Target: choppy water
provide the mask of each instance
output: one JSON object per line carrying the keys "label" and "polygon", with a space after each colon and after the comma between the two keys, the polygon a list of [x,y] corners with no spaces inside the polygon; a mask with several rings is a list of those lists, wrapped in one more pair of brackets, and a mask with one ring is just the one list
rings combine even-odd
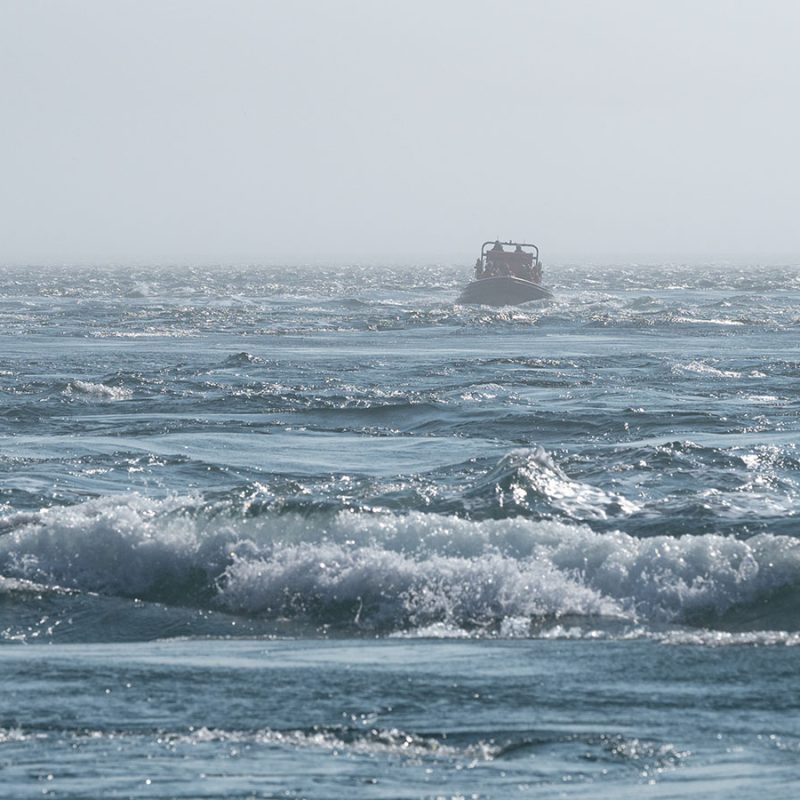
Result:
{"label": "choppy water", "polygon": [[800,766],[800,623],[799,481],[800,269],[793,266],[565,267],[548,271],[557,300],[515,309],[468,308],[454,303],[468,270],[447,267],[376,267],[337,269],[1,270],[0,277],[0,777],[14,797],[251,797],[755,796],[795,797]]}

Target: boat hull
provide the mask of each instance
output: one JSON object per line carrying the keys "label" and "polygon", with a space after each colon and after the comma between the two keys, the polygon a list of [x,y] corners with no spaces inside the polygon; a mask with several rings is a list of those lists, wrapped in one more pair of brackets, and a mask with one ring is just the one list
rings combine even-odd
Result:
{"label": "boat hull", "polygon": [[465,304],[477,304],[497,306],[516,305],[532,301],[553,298],[553,293],[538,284],[520,278],[509,276],[500,276],[479,279],[467,284],[459,298],[459,302]]}

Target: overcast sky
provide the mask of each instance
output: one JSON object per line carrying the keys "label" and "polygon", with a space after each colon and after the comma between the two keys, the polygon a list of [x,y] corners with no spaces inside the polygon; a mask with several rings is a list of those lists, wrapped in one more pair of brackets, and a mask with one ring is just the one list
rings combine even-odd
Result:
{"label": "overcast sky", "polygon": [[472,256],[485,238],[525,238],[540,242],[546,261],[584,255],[726,256],[735,253],[800,255],[800,3],[793,0],[485,0],[218,0],[0,0],[0,263],[143,262],[271,262],[279,260]]}

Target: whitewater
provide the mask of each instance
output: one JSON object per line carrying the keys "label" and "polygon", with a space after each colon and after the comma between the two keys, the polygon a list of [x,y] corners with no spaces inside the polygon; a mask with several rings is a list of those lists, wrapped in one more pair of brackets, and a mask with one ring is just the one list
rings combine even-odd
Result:
{"label": "whitewater", "polygon": [[0,782],[7,797],[480,797],[795,797],[800,766],[800,530],[798,526],[800,269],[795,265],[690,264],[555,266],[546,273],[554,301],[495,310],[456,304],[469,272],[460,266],[383,264],[301,267],[0,269]]}

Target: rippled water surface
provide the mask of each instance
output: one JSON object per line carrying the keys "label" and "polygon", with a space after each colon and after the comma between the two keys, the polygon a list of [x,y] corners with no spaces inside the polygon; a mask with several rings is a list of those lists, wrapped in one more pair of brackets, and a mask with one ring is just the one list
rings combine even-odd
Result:
{"label": "rippled water surface", "polygon": [[556,300],[503,310],[457,305],[467,269],[442,266],[315,268],[0,270],[0,777],[17,797],[330,797],[751,796],[794,797],[799,766],[800,540],[798,536],[800,267],[696,265],[553,267],[546,273]]}

